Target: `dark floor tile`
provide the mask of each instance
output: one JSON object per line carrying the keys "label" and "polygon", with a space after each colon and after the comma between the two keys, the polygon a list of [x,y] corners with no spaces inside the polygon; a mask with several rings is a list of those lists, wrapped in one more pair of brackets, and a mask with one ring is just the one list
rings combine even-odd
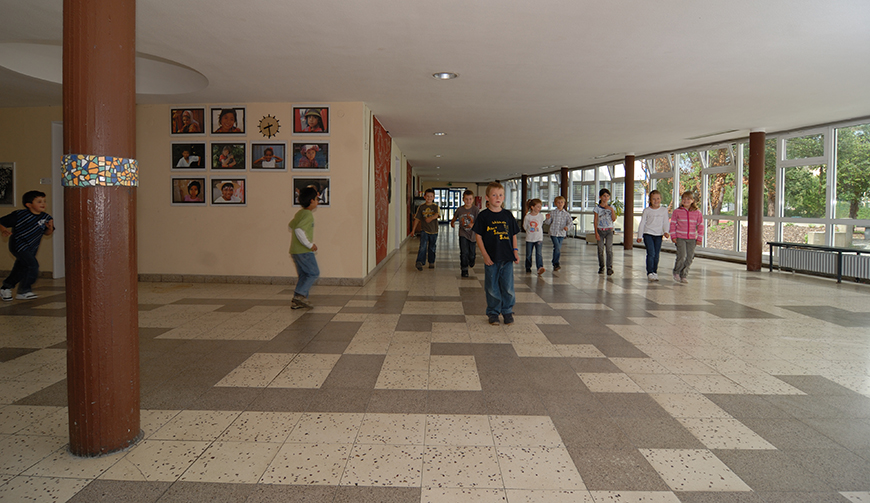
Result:
{"label": "dark floor tile", "polygon": [[627,342],[621,343],[607,344],[593,343],[599,351],[609,358],[648,358],[648,356],[642,351],[638,349],[632,344]]}
{"label": "dark floor tile", "polygon": [[853,397],[860,397],[861,395],[852,390],[830,380],[822,376],[814,375],[779,375],[774,376],[809,395],[841,395]]}
{"label": "dark floor tile", "polygon": [[588,339],[577,331],[572,325],[557,325],[537,324],[538,327],[552,344],[589,344]]}
{"label": "dark floor tile", "polygon": [[587,390],[586,386],[579,377],[576,372],[571,371],[551,372],[537,370],[527,372],[528,378],[533,387],[539,390],[555,391],[568,390]]}
{"label": "dark floor tile", "polygon": [[737,418],[790,418],[791,415],[775,406],[760,395],[715,394],[705,394],[705,396],[731,415]]}
{"label": "dark floor tile", "polygon": [[64,379],[13,403],[17,405],[52,406],[59,407],[65,407],[68,403],[68,391],[67,380]]}
{"label": "dark floor tile", "polygon": [[801,420],[809,426],[848,449],[859,448],[870,448],[870,420],[851,418],[842,419],[834,418],[805,418]]}
{"label": "dark floor tile", "polygon": [[430,355],[473,355],[474,353],[473,345],[469,343],[432,343],[430,347]]}
{"label": "dark floor tile", "polygon": [[320,331],[314,339],[316,341],[331,341],[350,342],[350,341],[358,331],[363,322],[342,322],[330,321]]}
{"label": "dark floor tile", "polygon": [[723,462],[739,477],[756,492],[775,491],[794,491],[798,492],[821,491],[832,489],[783,452],[776,450],[746,450],[724,449],[712,451]]}
{"label": "dark floor tile", "polygon": [[582,373],[622,373],[622,370],[617,367],[613,362],[606,358],[565,358],[564,360],[569,363],[575,372]]}
{"label": "dark floor tile", "polygon": [[377,389],[372,392],[366,413],[391,413],[414,414],[425,414],[427,410],[428,391],[424,390],[389,390]]}
{"label": "dark floor tile", "polygon": [[427,399],[427,413],[434,414],[486,414],[487,410],[483,392],[477,391],[429,391]]}
{"label": "dark floor tile", "polygon": [[825,492],[819,492],[812,491],[808,492],[763,492],[758,494],[765,503],[850,503],[850,500],[835,491]]}
{"label": "dark floor tile", "polygon": [[525,369],[530,372],[540,371],[545,372],[572,372],[576,373],[564,358],[540,357],[521,357],[520,361]]}
{"label": "dark floor tile", "polygon": [[385,355],[350,355],[344,354],[339,359],[320,389],[347,388],[373,390],[383,365]]}
{"label": "dark floor tile", "polygon": [[665,411],[660,405],[647,394],[637,393],[594,393],[595,396],[606,410],[611,417],[618,418],[671,418],[670,414]]}
{"label": "dark floor tile", "polygon": [[870,462],[847,450],[838,448],[839,449],[818,449],[788,450],[784,451],[789,457],[836,491],[870,491]]}
{"label": "dark floor tile", "polygon": [[634,446],[638,448],[663,449],[702,449],[706,447],[678,421],[672,418],[614,418],[613,421],[631,441]]}
{"label": "dark floor tile", "polygon": [[595,417],[586,417],[559,415],[551,414],[551,418],[564,444],[575,449],[624,450],[635,449],[630,440],[612,420]]}
{"label": "dark floor tile", "polygon": [[593,491],[669,491],[668,487],[655,470],[636,449],[588,449],[572,447],[567,448],[588,490]]}
{"label": "dark floor tile", "polygon": [[284,485],[272,485],[258,484],[255,491],[245,501],[245,503],[318,503],[333,502],[338,486],[306,486]]}
{"label": "dark floor tile", "polygon": [[844,327],[865,327],[870,326],[870,313],[864,312],[853,312],[830,306],[812,305],[814,306],[776,306],[807,316],[838,325]]}
{"label": "dark floor tile", "polygon": [[338,488],[333,503],[419,503],[421,499],[421,488],[415,487],[357,487],[343,486]]}
{"label": "dark floor tile", "polygon": [[235,503],[246,500],[254,491],[257,486],[253,484],[204,483],[200,482],[184,482],[180,481],[174,483],[158,501],[160,503],[183,503],[198,502],[221,503]]}
{"label": "dark floor tile", "polygon": [[496,358],[519,358],[512,344],[500,344],[478,343],[472,344],[475,358],[489,357]]}
{"label": "dark floor tile", "polygon": [[154,391],[146,395],[141,395],[140,403],[140,407],[144,409],[185,409],[207,391],[209,387],[185,387],[181,388],[171,383],[168,384],[164,383]]}
{"label": "dark floor tile", "polygon": [[311,402],[318,390],[312,389],[265,388],[249,405],[247,410],[251,411],[274,412],[304,412],[308,410]]}
{"label": "dark floor tile", "polygon": [[369,389],[343,388],[332,388],[332,389],[320,388],[312,398],[309,404],[309,411],[322,412],[333,412],[362,413],[366,412],[373,390]]}
{"label": "dark floor tile", "polygon": [[258,388],[214,387],[207,391],[197,399],[185,408],[192,410],[214,410],[243,411],[247,409],[253,401],[257,399],[264,389]]}
{"label": "dark floor tile", "polygon": [[547,415],[547,411],[537,394],[532,392],[521,392],[514,390],[502,392],[500,391],[485,391],[484,396],[488,414],[495,415],[532,415],[543,416]]}
{"label": "dark floor tile", "polygon": [[832,396],[822,396],[820,400],[841,412],[840,416],[846,418],[855,418],[870,419],[870,398],[862,395],[836,395]]}
{"label": "dark floor tile", "polygon": [[765,503],[761,496],[753,492],[677,492],[676,495],[681,503]]}
{"label": "dark floor tile", "polygon": [[818,418],[828,418],[841,417],[842,413],[825,402],[824,397],[816,395],[772,395],[764,397],[772,404],[794,417],[799,418],[815,417]]}
{"label": "dark floor tile", "polygon": [[773,314],[738,303],[730,300],[717,299],[715,300],[706,300],[711,306],[707,308],[707,312],[724,319],[780,319],[780,317]]}
{"label": "dark floor tile", "polygon": [[302,349],[301,353],[335,354],[343,354],[349,345],[349,341],[322,341],[312,340]]}
{"label": "dark floor tile", "polygon": [[835,449],[840,447],[837,443],[806,424],[797,419],[779,418],[742,418],[741,422],[763,438],[779,449]]}
{"label": "dark floor tile", "polygon": [[605,418],[610,417],[608,412],[592,393],[580,391],[541,391],[538,395],[551,416],[555,415],[584,418],[592,417]]}
{"label": "dark floor tile", "polygon": [[483,391],[490,392],[532,391],[536,388],[532,381],[528,377],[527,373],[522,371],[498,370],[493,371],[485,369],[478,368],[478,377]]}
{"label": "dark floor tile", "polygon": [[83,489],[67,501],[71,503],[156,503],[172,484],[171,482],[141,482],[102,480],[98,479],[91,482]]}

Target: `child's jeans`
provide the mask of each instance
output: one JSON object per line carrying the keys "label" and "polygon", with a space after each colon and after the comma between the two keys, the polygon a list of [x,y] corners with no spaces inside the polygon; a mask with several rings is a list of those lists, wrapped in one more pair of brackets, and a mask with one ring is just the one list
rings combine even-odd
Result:
{"label": "child's jeans", "polygon": [[294,261],[297,271],[298,278],[294,293],[308,298],[310,289],[319,277],[320,273],[314,252],[307,252],[309,253],[295,254],[290,255]]}
{"label": "child's jeans", "polygon": [[553,244],[553,252],[552,265],[555,267],[559,267],[560,263],[561,249],[564,238],[564,236],[550,236]]}
{"label": "child's jeans", "polygon": [[512,314],[512,309],[515,303],[513,268],[513,262],[497,262],[492,265],[485,265],[485,289],[487,305],[486,314],[489,316],[503,314]]}
{"label": "child's jeans", "polygon": [[430,264],[434,264],[435,260],[436,248],[438,234],[431,234],[421,231],[420,238],[420,244],[417,257],[415,261],[422,264],[426,264],[427,252],[428,250],[428,259]]}
{"label": "child's jeans", "polygon": [[476,254],[476,242],[461,236],[459,237],[460,253],[460,264],[462,272],[467,272],[468,268],[473,268],[475,264]]}
{"label": "child's jeans", "polygon": [[2,289],[12,289],[16,284],[20,284],[16,293],[20,294],[31,292],[32,286],[38,277],[39,271],[39,265],[34,253],[29,251],[13,251],[12,254],[16,257],[12,270],[7,278],[2,282]]}
{"label": "child's jeans", "polygon": [[599,238],[597,242],[599,269],[604,269],[605,265],[605,249],[606,251],[606,266],[609,271],[613,268],[613,257],[612,244],[614,231],[611,227],[610,229],[597,229],[597,231]]}
{"label": "child's jeans", "polygon": [[660,235],[643,234],[643,239],[646,249],[646,270],[647,274],[657,273],[657,271],[662,243],[662,236]]}
{"label": "child's jeans", "polygon": [[694,257],[694,252],[696,245],[696,239],[688,239],[676,238],[676,259],[673,272],[676,275],[678,275],[682,278],[686,278]]}
{"label": "child's jeans", "polygon": [[530,242],[526,241],[526,254],[525,267],[527,271],[531,270],[532,264],[532,254],[534,250],[534,252],[537,268],[539,269],[543,267],[542,243],[541,241],[535,242]]}

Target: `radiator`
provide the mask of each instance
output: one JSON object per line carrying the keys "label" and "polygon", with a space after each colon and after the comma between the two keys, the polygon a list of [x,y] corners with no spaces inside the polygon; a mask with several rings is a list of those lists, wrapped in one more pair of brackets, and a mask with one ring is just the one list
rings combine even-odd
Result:
{"label": "radiator", "polygon": [[813,272],[821,274],[837,276],[837,263],[838,257],[836,253],[806,249],[787,247],[780,249],[779,263],[780,268],[785,269]]}
{"label": "radiator", "polygon": [[844,254],[843,253],[842,275],[845,277],[851,277],[865,279],[870,279],[870,255]]}

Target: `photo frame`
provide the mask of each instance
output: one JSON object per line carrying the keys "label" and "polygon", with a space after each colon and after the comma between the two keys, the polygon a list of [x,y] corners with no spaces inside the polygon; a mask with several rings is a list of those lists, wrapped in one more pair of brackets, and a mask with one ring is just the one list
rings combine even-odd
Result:
{"label": "photo frame", "polygon": [[298,197],[299,191],[306,186],[313,185],[317,188],[320,195],[319,198],[319,206],[324,207],[329,207],[330,177],[301,177],[293,176],[293,188],[294,192],[293,199],[293,206],[299,206]]}
{"label": "photo frame", "polygon": [[15,162],[0,162],[0,206],[16,206],[15,168]]}
{"label": "photo frame", "polygon": [[208,163],[208,158],[206,154],[206,143],[174,142],[171,145],[171,155],[172,159],[171,170],[205,170]]}
{"label": "photo frame", "polygon": [[292,162],[293,170],[329,170],[329,142],[293,142],[292,146],[293,152]]}
{"label": "photo frame", "polygon": [[274,171],[286,171],[288,164],[286,158],[286,142],[251,142],[251,170]]}
{"label": "photo frame", "polygon": [[219,206],[228,205],[246,205],[246,177],[235,177],[231,178],[223,177],[211,177],[210,181],[211,193],[211,204]]}
{"label": "photo frame", "polygon": [[329,133],[329,107],[323,106],[312,106],[308,107],[293,107],[293,134],[318,134],[325,135]]}
{"label": "photo frame", "polygon": [[171,180],[172,189],[171,204],[181,206],[206,206],[206,190],[207,186],[205,177],[172,177]]}
{"label": "photo frame", "polygon": [[205,135],[205,129],[206,125],[205,118],[205,108],[172,108],[170,111],[170,131],[172,136],[193,135]]}
{"label": "photo frame", "polygon": [[210,114],[211,116],[211,134],[216,135],[244,135],[246,131],[245,121],[246,111],[245,107],[225,107],[223,108],[211,108]]}
{"label": "photo frame", "polygon": [[246,170],[246,143],[242,142],[233,142],[231,143],[212,143],[210,151],[210,166],[212,170],[242,171]]}

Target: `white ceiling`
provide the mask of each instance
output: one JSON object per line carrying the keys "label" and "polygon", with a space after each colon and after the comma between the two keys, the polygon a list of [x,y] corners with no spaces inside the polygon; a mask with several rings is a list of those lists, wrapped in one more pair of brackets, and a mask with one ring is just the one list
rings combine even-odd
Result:
{"label": "white ceiling", "polygon": [[[181,95],[139,95],[139,103],[208,103],[361,101],[367,103],[420,174],[446,181],[478,181],[544,172],[543,166],[580,166],[596,163],[593,157],[614,153],[608,160],[747,136],[750,129],[783,130],[870,115],[870,0],[536,0],[421,0],[250,0],[239,2],[207,0],[139,0],[137,8],[137,51],[182,64],[201,73],[209,81],[205,90]],[[60,43],[62,30],[61,0],[0,0],[4,21],[0,42]],[[61,105],[60,87],[0,68],[0,107]],[[430,75],[441,70],[459,73],[457,80],[437,81]],[[729,130],[738,132],[697,140],[687,138]]]}

